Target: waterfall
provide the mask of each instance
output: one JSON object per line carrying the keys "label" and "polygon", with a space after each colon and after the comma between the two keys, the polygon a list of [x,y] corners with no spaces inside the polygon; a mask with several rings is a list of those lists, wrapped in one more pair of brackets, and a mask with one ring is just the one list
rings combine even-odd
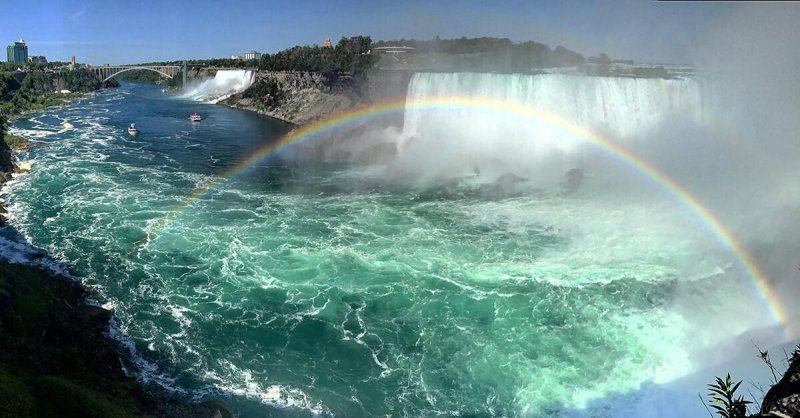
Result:
{"label": "waterfall", "polygon": [[[543,168],[545,172],[553,171],[560,176],[569,169],[582,164],[586,139],[561,125],[556,119],[592,131],[623,144],[629,145],[646,136],[648,132],[678,114],[696,119],[705,117],[708,106],[701,98],[701,82],[684,79],[676,80],[586,76],[555,74],[538,75],[471,73],[417,73],[412,79],[407,90],[407,104],[420,103],[424,105],[407,105],[404,116],[403,139],[399,147],[407,159],[413,159],[418,166],[432,166],[441,171],[481,171],[488,168],[523,175],[531,175],[534,168]],[[539,118],[521,115],[494,107],[490,103],[499,101],[531,108],[557,118]],[[457,99],[486,102],[487,106],[461,106]],[[425,102],[443,98],[445,105],[425,106]]]}
{"label": "waterfall", "polygon": [[218,70],[213,78],[204,79],[198,83],[191,84],[186,90],[182,97],[206,102],[215,103],[237,93],[243,92],[253,84],[255,76],[254,71],[240,70]]}

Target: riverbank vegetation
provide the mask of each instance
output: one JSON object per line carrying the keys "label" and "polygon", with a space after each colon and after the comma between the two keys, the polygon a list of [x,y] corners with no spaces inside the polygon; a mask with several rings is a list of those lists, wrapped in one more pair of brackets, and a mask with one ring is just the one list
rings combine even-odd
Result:
{"label": "riverbank vegetation", "polygon": [[315,72],[328,75],[337,74],[347,74],[355,76],[363,75],[366,71],[372,67],[377,60],[376,56],[370,54],[372,43],[370,36],[357,36],[349,38],[341,38],[335,47],[322,47],[317,45],[309,46],[296,46],[271,55],[265,53],[258,62],[258,69],[268,71],[300,71]]}
{"label": "riverbank vegetation", "polygon": [[[317,45],[296,46],[271,54],[265,53],[258,59],[249,60],[224,58],[216,59],[190,60],[186,62],[190,69],[195,69],[199,67],[224,68],[256,69],[264,71],[284,71],[313,72],[327,75],[342,74],[357,76],[362,75],[377,63],[377,57],[371,54],[372,41],[369,36],[355,36],[348,38],[342,37],[334,47],[325,47]],[[144,63],[139,65],[182,65],[181,61]]]}
{"label": "riverbank vegetation", "polygon": [[138,383],[123,372],[114,344],[106,335],[111,315],[110,311],[85,302],[89,295],[79,284],[57,276],[41,268],[0,262],[0,344],[3,348],[0,352],[0,416],[27,417],[62,417],[67,416],[100,417],[168,416],[175,417],[231,417],[230,412],[222,404],[210,402],[194,405],[184,405],[160,395],[146,392]]}
{"label": "riverbank vegetation", "polygon": [[[226,406],[216,401],[188,404],[174,400],[164,394],[147,390],[122,370],[119,348],[107,335],[112,312],[87,302],[91,295],[78,283],[39,267],[0,261],[0,372],[0,417],[59,417],[70,416],[93,417],[233,417]],[[35,92],[47,93],[47,78],[39,75],[26,76],[18,86],[1,74],[4,102],[12,103],[11,114],[29,109],[31,103],[46,103],[47,99],[34,96]],[[27,141],[6,132],[5,115],[0,112],[0,185],[8,180],[15,168],[12,148],[24,146]],[[69,85],[80,90],[87,86],[78,75]],[[4,224],[3,210],[0,206],[0,224]],[[24,97],[26,101],[13,101],[18,97]],[[32,256],[42,258],[45,253]]]}
{"label": "riverbank vegetation", "polygon": [[26,150],[30,146],[31,142],[26,139],[16,135],[10,134],[12,133],[5,132],[2,136],[3,139],[8,146],[9,147],[14,150]]}
{"label": "riverbank vegetation", "polygon": [[256,99],[257,104],[266,109],[273,109],[283,103],[286,98],[287,93],[282,89],[277,81],[271,78],[259,79],[243,93],[243,97],[247,98]]}
{"label": "riverbank vegetation", "polygon": [[418,68],[459,71],[496,72],[525,72],[537,69],[580,65],[586,62],[585,57],[560,45],[553,49],[544,44],[532,41],[516,43],[507,38],[496,38],[490,37],[472,38],[442,39],[438,38],[430,40],[405,39],[375,42],[373,48],[396,47],[413,47],[413,52],[404,54],[385,54],[386,61],[416,58]]}
{"label": "riverbank vegetation", "polygon": [[[115,75],[114,78],[118,81],[125,81],[141,83],[147,83],[162,84],[170,80],[166,77],[156,72],[147,70],[132,70]],[[180,74],[172,78],[181,78]]]}
{"label": "riverbank vegetation", "polygon": [[[63,104],[69,99],[81,93],[87,93],[105,87],[117,86],[116,81],[102,82],[87,69],[80,68],[73,70],[47,71],[36,70],[22,71],[0,71],[0,115],[8,117],[27,111],[36,110]],[[59,93],[64,90],[69,90],[69,94]]]}

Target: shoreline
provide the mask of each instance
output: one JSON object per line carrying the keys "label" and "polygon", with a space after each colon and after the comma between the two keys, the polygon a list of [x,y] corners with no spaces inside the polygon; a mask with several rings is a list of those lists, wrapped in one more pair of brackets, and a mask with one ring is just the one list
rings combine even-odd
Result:
{"label": "shoreline", "polygon": [[[0,353],[0,416],[85,416],[93,414],[103,416],[156,416],[233,418],[234,414],[221,398],[213,398],[200,402],[180,401],[167,391],[146,385],[135,376],[127,374],[124,364],[129,363],[129,356],[119,342],[111,337],[114,312],[93,303],[94,294],[79,281],[58,272],[39,262],[47,259],[47,254],[24,241],[1,239],[9,242],[9,247],[20,246],[29,247],[30,251],[19,255],[15,249],[10,250],[19,257],[0,259],[0,343],[4,348]],[[31,140],[0,131],[0,190],[21,171],[17,154],[18,150],[30,148]],[[4,201],[0,200],[0,226],[12,235],[19,233],[5,216]],[[60,105],[24,111],[9,118],[9,123],[28,114],[52,107],[70,106],[71,100]],[[7,143],[7,135],[12,135],[14,148]],[[88,97],[91,93],[82,93],[79,98]]]}
{"label": "shoreline", "polygon": [[[107,406],[116,402],[125,403],[133,412],[158,416],[232,417],[234,413],[222,402],[215,399],[196,404],[173,399],[157,386],[145,385],[139,380],[126,374],[119,361],[130,358],[119,347],[119,342],[109,336],[109,321],[113,318],[114,312],[91,303],[91,292],[78,282],[39,266],[0,261],[0,343],[23,359],[30,358],[36,360],[16,367],[29,374],[12,381],[4,362],[4,354],[0,354],[0,416],[7,415],[25,416],[17,411],[3,410],[10,387],[33,401],[21,406],[33,412],[37,403],[74,401],[73,396],[78,398],[80,411],[91,409],[105,415],[124,416],[121,410]],[[4,332],[18,325],[15,318],[25,311],[46,311],[47,321],[42,322],[34,316],[32,320],[22,320],[23,325],[33,324],[32,330],[18,332],[18,340],[7,343]],[[51,292],[55,297],[42,302],[43,308],[24,307],[27,294],[21,298],[6,289],[11,288],[20,293],[32,282],[44,296],[34,299],[46,299]],[[245,107],[219,102],[224,106],[235,109],[251,111],[263,116],[290,124],[295,129],[303,126]],[[764,398],[765,407],[780,410],[782,398],[769,400]],[[103,392],[109,389],[113,392],[126,392],[133,400],[110,397]],[[69,344],[69,360],[61,362],[62,354],[54,354]],[[27,344],[31,341],[43,348],[44,354],[37,351],[30,352]],[[796,360],[784,376],[792,376],[792,368],[800,370],[800,360]],[[76,372],[70,362],[77,363],[86,370]],[[60,406],[59,412],[68,414],[73,411]],[[17,167],[16,152],[11,150],[11,157]],[[25,283],[14,281],[17,277],[26,277]],[[93,378],[82,378],[87,369]],[[68,393],[67,395],[50,393],[55,391]],[[37,257],[44,258],[46,254],[42,253]],[[707,381],[713,381],[710,374]],[[28,275],[35,277],[28,280]]]}
{"label": "shoreline", "polygon": [[213,104],[224,106],[229,108],[238,110],[242,110],[254,113],[266,118],[286,124],[290,125],[291,130],[293,130],[303,126],[304,124],[291,121],[292,120],[285,119],[271,112],[267,111],[251,106],[240,105],[239,103],[226,103],[226,100],[224,100]]}

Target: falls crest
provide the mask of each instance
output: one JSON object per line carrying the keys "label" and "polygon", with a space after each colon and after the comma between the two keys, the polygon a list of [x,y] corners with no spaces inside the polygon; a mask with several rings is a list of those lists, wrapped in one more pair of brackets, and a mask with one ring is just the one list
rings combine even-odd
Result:
{"label": "falls crest", "polygon": [[213,78],[206,79],[188,86],[182,97],[195,100],[216,103],[230,96],[244,91],[252,85],[256,74],[252,71],[246,70],[218,70]]}
{"label": "falls crest", "polygon": [[[558,173],[559,178],[566,170],[583,164],[586,139],[551,119],[521,116],[492,106],[480,107],[459,105],[458,100],[511,103],[553,115],[569,124],[598,133],[623,144],[633,144],[677,112],[701,119],[705,113],[700,84],[693,80],[640,79],[613,77],[596,77],[556,74],[537,75],[470,73],[418,73],[413,76],[407,91],[407,104],[418,103],[423,105],[407,105],[404,116],[403,140],[399,146],[405,158],[446,171],[473,171],[496,170],[540,177],[547,172]],[[445,105],[426,106],[425,102],[444,99]]]}

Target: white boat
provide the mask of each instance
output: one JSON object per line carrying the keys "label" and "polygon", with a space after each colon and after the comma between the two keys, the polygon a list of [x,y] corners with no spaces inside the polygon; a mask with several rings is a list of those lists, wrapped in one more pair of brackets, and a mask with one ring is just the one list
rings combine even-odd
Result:
{"label": "white boat", "polygon": [[199,122],[203,119],[202,118],[199,113],[195,112],[193,112],[189,117],[192,122]]}
{"label": "white boat", "polygon": [[131,135],[137,135],[139,132],[134,123],[131,123],[129,127],[128,128],[128,133]]}

